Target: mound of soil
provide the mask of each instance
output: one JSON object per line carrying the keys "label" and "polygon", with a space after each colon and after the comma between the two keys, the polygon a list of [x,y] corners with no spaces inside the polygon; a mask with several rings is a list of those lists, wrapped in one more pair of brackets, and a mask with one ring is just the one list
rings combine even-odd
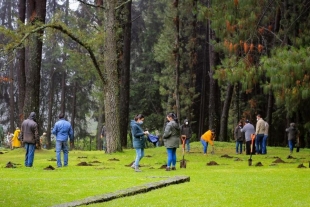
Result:
{"label": "mound of soil", "polygon": [[220,165],[214,161],[211,161],[205,165],[209,166]]}
{"label": "mound of soil", "polygon": [[281,159],[282,158],[277,158],[274,162],[273,160],[273,163],[284,163],[286,162]]}
{"label": "mound of soil", "polygon": [[289,159],[297,159],[295,158],[294,157],[290,155],[286,158]]}
{"label": "mound of soil", "polygon": [[113,158],[112,158],[107,161],[119,161],[119,159]]}
{"label": "mound of soil", "polygon": [[101,163],[101,162],[96,160],[91,162],[89,163]]}
{"label": "mound of soil", "polygon": [[49,165],[48,167],[44,168],[44,170],[55,170],[55,168],[53,166]]}
{"label": "mound of soil", "polygon": [[254,166],[262,166],[264,165],[260,162],[259,162]]}
{"label": "mound of soil", "polygon": [[299,164],[297,168],[305,168],[307,167],[302,164],[300,164],[300,166]]}
{"label": "mound of soil", "polygon": [[147,155],[144,157],[153,157],[151,155]]}
{"label": "mound of soil", "polygon": [[16,168],[16,166],[14,165],[15,164],[9,161],[6,165],[5,169],[6,168]]}
{"label": "mound of soil", "polygon": [[80,157],[77,158],[88,158],[86,157],[82,157],[84,156]]}
{"label": "mound of soil", "polygon": [[124,166],[128,167],[131,167],[135,161],[133,161],[129,164]]}
{"label": "mound of soil", "polygon": [[277,166],[277,164],[273,163],[268,166]]}
{"label": "mound of soil", "polygon": [[81,162],[76,165],[78,166],[92,166],[92,164],[88,164],[87,162]]}
{"label": "mound of soil", "polygon": [[221,157],[229,158],[233,158],[233,157],[226,154],[222,155]]}
{"label": "mound of soil", "polygon": [[156,169],[154,167],[150,167],[149,169]]}
{"label": "mound of soil", "polygon": [[54,158],[52,158],[47,161],[58,161]]}
{"label": "mound of soil", "polygon": [[167,165],[165,164],[166,165],[162,165],[159,169],[166,169]]}
{"label": "mound of soil", "polygon": [[2,152],[0,152],[0,154],[5,154]]}
{"label": "mound of soil", "polygon": [[240,158],[237,158],[233,161],[244,161]]}

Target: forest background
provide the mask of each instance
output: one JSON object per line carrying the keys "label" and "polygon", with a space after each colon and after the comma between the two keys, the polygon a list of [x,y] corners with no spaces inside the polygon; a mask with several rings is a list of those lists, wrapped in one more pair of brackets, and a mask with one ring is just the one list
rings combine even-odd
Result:
{"label": "forest background", "polygon": [[120,151],[124,148],[131,147],[129,123],[135,114],[142,113],[146,116],[144,127],[151,131],[158,130],[162,133],[167,112],[176,112],[181,124],[185,118],[189,119],[194,133],[193,140],[197,141],[203,132],[211,128],[216,129],[217,140],[229,142],[233,140],[233,130],[239,121],[249,119],[255,126],[258,113],[270,124],[268,146],[285,146],[287,142],[286,128],[290,122],[295,122],[300,132],[301,147],[310,147],[310,118],[309,114],[310,94],[310,49],[309,12],[310,2],[303,0],[250,0],[246,1],[232,0],[175,0],[171,1],[161,0],[32,0],[2,0],[0,4],[0,115],[0,123],[11,133],[33,111],[37,112],[40,134],[45,131],[51,148],[51,128],[56,121],[59,113],[63,112],[74,128],[76,140],[90,138],[90,119],[98,123],[95,137],[97,149],[101,149],[100,130],[105,123],[108,153]]}

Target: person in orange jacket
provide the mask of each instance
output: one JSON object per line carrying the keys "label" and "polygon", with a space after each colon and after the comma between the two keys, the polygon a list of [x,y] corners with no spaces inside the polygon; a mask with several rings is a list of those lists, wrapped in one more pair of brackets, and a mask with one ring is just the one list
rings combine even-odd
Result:
{"label": "person in orange jacket", "polygon": [[209,143],[212,146],[214,146],[214,142],[213,142],[215,139],[215,131],[216,130],[213,129],[209,130],[202,135],[201,138],[201,142],[203,146],[203,151],[205,156],[207,153],[207,148]]}

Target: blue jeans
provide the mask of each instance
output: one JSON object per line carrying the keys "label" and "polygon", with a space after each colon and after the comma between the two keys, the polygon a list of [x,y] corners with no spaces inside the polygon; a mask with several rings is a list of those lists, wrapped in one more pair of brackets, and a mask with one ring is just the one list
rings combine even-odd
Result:
{"label": "blue jeans", "polygon": [[266,149],[267,143],[268,135],[264,135],[262,142],[262,154],[267,154],[267,147]]}
{"label": "blue jeans", "polygon": [[25,143],[24,147],[25,147],[26,152],[25,157],[25,166],[28,167],[32,167],[33,165],[34,158],[35,148],[35,144]]}
{"label": "blue jeans", "polygon": [[186,139],[186,143],[185,143],[187,148],[187,152],[191,151],[190,150],[190,139]]}
{"label": "blue jeans", "polygon": [[57,165],[58,167],[62,167],[61,156],[61,151],[63,151],[64,157],[64,166],[67,166],[68,164],[68,152],[69,154],[68,147],[68,142],[66,141],[57,141],[56,139],[56,151],[57,161]]}
{"label": "blue jeans", "polygon": [[238,151],[239,153],[238,148],[240,148],[240,154],[242,153],[242,147],[243,141],[236,141],[236,153],[238,153]]}
{"label": "blue jeans", "polygon": [[200,139],[201,142],[203,146],[203,151],[205,155],[207,153],[208,143],[209,142],[204,141],[206,140]]}
{"label": "blue jeans", "polygon": [[295,142],[294,140],[288,140],[288,143],[291,154],[293,151],[294,146]]}
{"label": "blue jeans", "polygon": [[168,159],[167,162],[167,167],[170,167],[172,164],[172,167],[175,167],[176,163],[176,148],[167,148]]}
{"label": "blue jeans", "polygon": [[262,143],[264,135],[265,134],[257,134],[256,137],[255,142],[256,140],[255,146],[256,144],[256,153],[258,154],[262,154]]}
{"label": "blue jeans", "polygon": [[140,149],[136,149],[136,153],[135,166],[138,167],[139,167],[139,162],[144,156],[144,148],[138,148]]}

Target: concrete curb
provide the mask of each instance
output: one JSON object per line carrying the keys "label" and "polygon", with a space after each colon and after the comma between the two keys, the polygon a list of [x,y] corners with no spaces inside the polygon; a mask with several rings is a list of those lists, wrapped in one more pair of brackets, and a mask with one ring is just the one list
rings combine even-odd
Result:
{"label": "concrete curb", "polygon": [[89,197],[84,199],[67,203],[65,203],[53,206],[54,207],[72,207],[84,205],[87,205],[95,203],[100,203],[108,201],[115,199],[134,195],[148,192],[152,190],[169,186],[169,185],[178,184],[191,181],[189,176],[176,176],[174,177],[168,178],[168,179],[156,182],[144,184],[145,185],[137,186],[133,187],[122,190],[117,191],[113,193],[109,193],[101,195]]}

